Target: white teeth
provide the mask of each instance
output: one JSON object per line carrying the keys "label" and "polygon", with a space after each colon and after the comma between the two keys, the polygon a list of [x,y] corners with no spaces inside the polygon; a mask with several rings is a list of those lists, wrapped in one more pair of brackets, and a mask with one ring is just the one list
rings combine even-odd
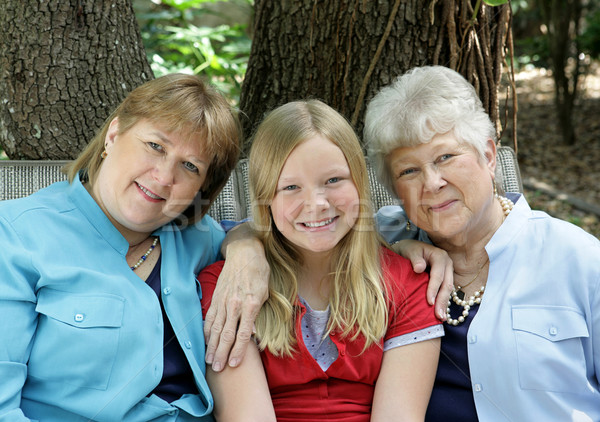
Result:
{"label": "white teeth", "polygon": [[154,199],[161,199],[161,197],[157,195],[154,194],[144,187],[139,184],[138,183],[139,188],[147,195],[151,198]]}
{"label": "white teeth", "polygon": [[331,218],[331,219],[319,222],[313,223],[305,222],[304,225],[310,228],[315,228],[324,226],[330,224],[332,221],[333,223],[334,218]]}

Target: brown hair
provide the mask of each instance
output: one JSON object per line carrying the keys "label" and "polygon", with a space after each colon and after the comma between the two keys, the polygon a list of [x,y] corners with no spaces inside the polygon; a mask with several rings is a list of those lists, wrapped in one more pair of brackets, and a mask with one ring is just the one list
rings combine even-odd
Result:
{"label": "brown hair", "polygon": [[184,134],[198,142],[203,142],[203,148],[212,158],[205,181],[194,201],[182,214],[187,223],[193,223],[206,214],[212,202],[223,188],[236,164],[239,156],[241,131],[237,116],[222,94],[196,76],[183,74],[169,74],[145,83],[134,89],[107,119],[104,125],[81,153],[77,159],[64,168],[71,183],[79,172],[81,180],[88,180],[93,186],[102,163],[101,153],[104,149],[105,140],[111,121],[118,117],[119,134],[125,133],[141,120],[145,119],[160,124],[165,130]]}

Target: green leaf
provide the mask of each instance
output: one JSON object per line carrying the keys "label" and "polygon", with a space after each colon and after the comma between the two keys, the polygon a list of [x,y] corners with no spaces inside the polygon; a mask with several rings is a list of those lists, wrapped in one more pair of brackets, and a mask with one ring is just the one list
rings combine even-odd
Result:
{"label": "green leaf", "polygon": [[490,6],[499,6],[508,3],[508,0],[483,0],[485,4],[486,4]]}

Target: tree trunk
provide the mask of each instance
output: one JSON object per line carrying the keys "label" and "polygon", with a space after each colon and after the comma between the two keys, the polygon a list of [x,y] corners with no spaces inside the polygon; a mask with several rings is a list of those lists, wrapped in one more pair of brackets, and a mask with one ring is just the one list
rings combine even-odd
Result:
{"label": "tree trunk", "polygon": [[0,144],[11,159],[70,159],[75,157],[85,146],[110,113],[133,88],[154,77],[146,58],[130,0],[1,0],[0,5],[0,122]]}
{"label": "tree trunk", "polygon": [[[490,7],[482,5],[472,23],[474,0],[390,0],[386,1],[346,0],[327,0],[316,2],[309,0],[255,0],[255,31],[248,68],[242,90],[240,107],[246,118],[243,123],[246,135],[251,134],[266,112],[279,105],[292,100],[313,97],[321,99],[346,116],[360,133],[367,101],[379,89],[407,70],[417,65],[438,64],[458,70],[474,84],[487,110],[500,131],[497,90],[500,79],[510,13],[509,5]],[[243,151],[247,153],[250,145],[247,141]]]}
{"label": "tree trunk", "polygon": [[573,145],[576,141],[574,126],[572,120],[575,101],[577,96],[579,77],[581,70],[581,63],[579,57],[580,52],[576,40],[579,35],[579,21],[581,17],[581,0],[548,0],[540,2],[542,14],[548,31],[548,38],[553,79],[555,84],[555,102],[558,118],[559,128],[562,134],[564,144]]}

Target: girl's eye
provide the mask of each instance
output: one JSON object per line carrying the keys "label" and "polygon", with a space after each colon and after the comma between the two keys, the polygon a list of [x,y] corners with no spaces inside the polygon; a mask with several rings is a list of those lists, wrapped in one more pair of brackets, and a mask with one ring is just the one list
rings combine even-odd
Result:
{"label": "girl's eye", "polygon": [[287,191],[292,191],[297,189],[299,187],[296,185],[287,185],[289,186],[285,186],[282,190]]}
{"label": "girl's eye", "polygon": [[340,179],[339,177],[333,177],[329,179],[328,179],[327,183],[329,184],[334,183],[336,183],[341,180]]}
{"label": "girl's eye", "polygon": [[196,173],[200,172],[199,171],[197,167],[197,166],[190,162],[184,162],[183,164],[186,169],[192,172]]}

